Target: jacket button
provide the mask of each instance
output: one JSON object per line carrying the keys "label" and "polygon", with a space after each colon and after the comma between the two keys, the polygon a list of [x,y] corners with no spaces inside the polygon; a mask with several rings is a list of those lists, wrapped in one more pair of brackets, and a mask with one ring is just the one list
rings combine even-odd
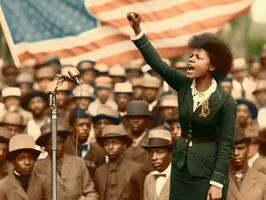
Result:
{"label": "jacket button", "polygon": [[192,133],[192,129],[189,129],[189,133],[191,134]]}

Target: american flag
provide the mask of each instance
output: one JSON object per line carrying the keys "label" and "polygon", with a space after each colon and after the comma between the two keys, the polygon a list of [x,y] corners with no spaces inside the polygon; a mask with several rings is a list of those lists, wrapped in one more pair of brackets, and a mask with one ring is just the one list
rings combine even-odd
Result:
{"label": "american flag", "polygon": [[162,57],[171,57],[184,54],[188,49],[187,44],[189,39],[193,35],[204,32],[218,33],[223,28],[225,24],[244,13],[248,12],[254,0],[139,0],[44,0],[40,1],[34,0],[1,0],[1,24],[15,63],[19,65],[31,59],[42,62],[50,56],[58,56],[63,64],[75,64],[81,60],[86,59],[107,63],[110,65],[127,62],[131,59],[139,58],[140,54],[129,39],[129,35],[133,33],[129,26],[126,18],[126,14],[131,11],[139,13],[142,17],[142,30],[147,34],[151,41]]}

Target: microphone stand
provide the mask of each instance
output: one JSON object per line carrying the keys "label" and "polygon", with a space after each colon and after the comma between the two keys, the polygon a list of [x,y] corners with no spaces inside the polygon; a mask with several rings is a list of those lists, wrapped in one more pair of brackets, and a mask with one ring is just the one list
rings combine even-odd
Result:
{"label": "microphone stand", "polygon": [[57,116],[56,97],[57,89],[64,81],[64,79],[63,78],[59,78],[57,82],[56,87],[51,91],[50,92],[50,102],[49,102],[51,114],[50,112],[50,128],[52,135],[52,146],[51,151],[52,149],[51,160],[51,174],[52,174],[51,178],[52,200],[57,200],[57,166],[56,161],[57,143]]}

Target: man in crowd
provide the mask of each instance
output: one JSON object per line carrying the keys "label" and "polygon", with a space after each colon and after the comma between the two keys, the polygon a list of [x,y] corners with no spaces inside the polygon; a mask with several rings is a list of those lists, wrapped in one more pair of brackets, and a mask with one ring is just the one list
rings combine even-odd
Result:
{"label": "man in crowd", "polygon": [[256,101],[258,105],[258,114],[257,118],[258,126],[261,128],[266,128],[266,122],[265,118],[266,114],[266,80],[259,80],[256,82],[256,86],[255,89],[253,93],[256,99]]}
{"label": "man in crowd", "polygon": [[9,152],[7,155],[7,159],[13,164],[14,168],[12,172],[6,177],[0,181],[0,200],[28,200],[32,199],[37,200],[46,200],[50,199],[50,191],[48,182],[42,174],[37,173],[33,169],[35,161],[41,152],[35,149],[35,142],[33,137],[25,134],[21,134],[11,137],[9,144]]}
{"label": "man in crowd", "polygon": [[82,84],[75,87],[72,92],[73,96],[74,104],[75,102],[75,107],[79,107],[84,110],[87,110],[91,102],[93,102],[95,98],[93,94],[93,87],[92,87],[87,84]]}
{"label": "man in crowd", "polygon": [[90,172],[90,175],[93,177],[95,170],[97,167],[105,162],[105,157],[103,149],[96,144],[94,143],[90,143],[88,140],[90,132],[91,125],[92,123],[91,118],[92,117],[85,113],[85,111],[79,108],[76,108],[71,111],[69,119],[70,129],[71,134],[68,135],[66,139],[65,145],[65,149],[64,150],[66,154],[78,156],[84,158],[87,166]]}
{"label": "man in crowd", "polygon": [[266,176],[263,174],[253,169],[248,167],[248,155],[250,138],[246,137],[242,128],[237,128],[236,131],[234,147],[233,152],[233,157],[231,163],[230,174],[229,179],[229,187],[227,199],[230,200],[266,200]]}
{"label": "man in crowd", "polygon": [[103,147],[109,159],[109,162],[99,167],[96,171],[95,177],[95,181],[96,187],[100,195],[100,200],[143,200],[143,186],[145,175],[142,165],[129,159],[125,157],[124,152],[128,146],[130,146],[133,140],[126,134],[124,129],[120,126],[114,125],[108,125],[103,129],[103,133],[101,137],[99,137],[99,142]]}
{"label": "man in crowd", "polygon": [[151,164],[148,153],[140,146],[147,143],[148,141],[148,129],[149,125],[153,120],[153,116],[149,110],[148,107],[148,103],[144,101],[136,100],[132,100],[134,101],[130,101],[127,105],[127,113],[125,116],[128,122],[130,130],[130,135],[133,140],[133,144],[126,150],[126,156],[131,159],[144,165],[147,174],[153,170],[152,164]]}
{"label": "man in crowd", "polygon": [[6,158],[8,151],[8,144],[11,137],[10,131],[6,128],[2,127],[0,127],[0,180],[4,178],[6,176],[11,172],[13,167],[11,165],[7,160]]}
{"label": "man in crowd", "polygon": [[[75,199],[94,200],[98,200],[98,195],[94,188],[94,184],[89,174],[89,172],[83,159],[75,156],[66,155],[64,152],[65,146],[65,140],[69,132],[69,128],[64,122],[58,121],[57,128],[57,150],[56,154],[57,166],[57,194],[58,199],[62,199],[71,200]],[[36,144],[45,148],[50,155],[46,158],[41,160],[36,163],[36,171],[40,174],[44,175],[47,180],[51,181],[51,143],[51,136],[50,123],[41,126],[41,136],[37,139]],[[47,185],[50,186],[51,182]]]}
{"label": "man in crowd", "polygon": [[49,117],[47,113],[48,105],[48,95],[43,92],[39,91],[34,91],[22,97],[22,107],[26,110],[30,111],[32,113],[33,117],[33,118],[28,121],[27,128],[27,133],[32,136],[36,139],[41,135],[40,128],[44,124],[48,123],[49,119]]}
{"label": "man in crowd", "polygon": [[103,106],[107,106],[113,108],[111,109],[117,110],[117,104],[112,100],[110,98],[112,90],[112,80],[110,77],[106,76],[100,76],[95,79],[95,83],[96,97],[95,101],[90,104],[88,110],[89,114],[93,116],[95,116],[96,115],[99,108]]}
{"label": "man in crowd", "polygon": [[144,189],[144,200],[168,200],[170,192],[170,176],[171,168],[172,146],[172,141],[170,132],[166,130],[160,129],[155,130],[151,130],[149,133],[149,139],[148,144],[141,146],[148,152],[153,166],[155,170],[148,174],[145,180]]}
{"label": "man in crowd", "polygon": [[11,136],[13,136],[19,134],[24,133],[24,131],[26,126],[24,122],[23,117],[20,113],[16,112],[7,112],[3,117],[2,121],[0,123],[0,127],[4,127],[9,129]]}
{"label": "man in crowd", "polygon": [[93,67],[95,67],[95,62],[90,60],[83,60],[79,62],[77,66],[78,70],[79,70],[82,83],[88,84],[92,86],[94,85],[94,79],[95,79],[97,75],[97,70]]}

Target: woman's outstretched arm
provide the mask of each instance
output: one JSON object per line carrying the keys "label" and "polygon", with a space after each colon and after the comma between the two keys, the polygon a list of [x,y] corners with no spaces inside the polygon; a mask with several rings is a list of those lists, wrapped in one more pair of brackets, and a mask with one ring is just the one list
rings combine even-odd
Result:
{"label": "woman's outstretched arm", "polygon": [[153,69],[173,88],[177,91],[179,91],[180,87],[184,84],[187,79],[186,76],[179,72],[175,69],[171,67],[165,62],[163,61],[159,55],[146,36],[141,31],[140,24],[141,20],[141,16],[140,15],[136,13],[131,12],[127,14],[127,18],[131,27],[133,30],[138,39],[133,39],[134,43],[141,53],[147,64],[149,64],[151,67]]}

